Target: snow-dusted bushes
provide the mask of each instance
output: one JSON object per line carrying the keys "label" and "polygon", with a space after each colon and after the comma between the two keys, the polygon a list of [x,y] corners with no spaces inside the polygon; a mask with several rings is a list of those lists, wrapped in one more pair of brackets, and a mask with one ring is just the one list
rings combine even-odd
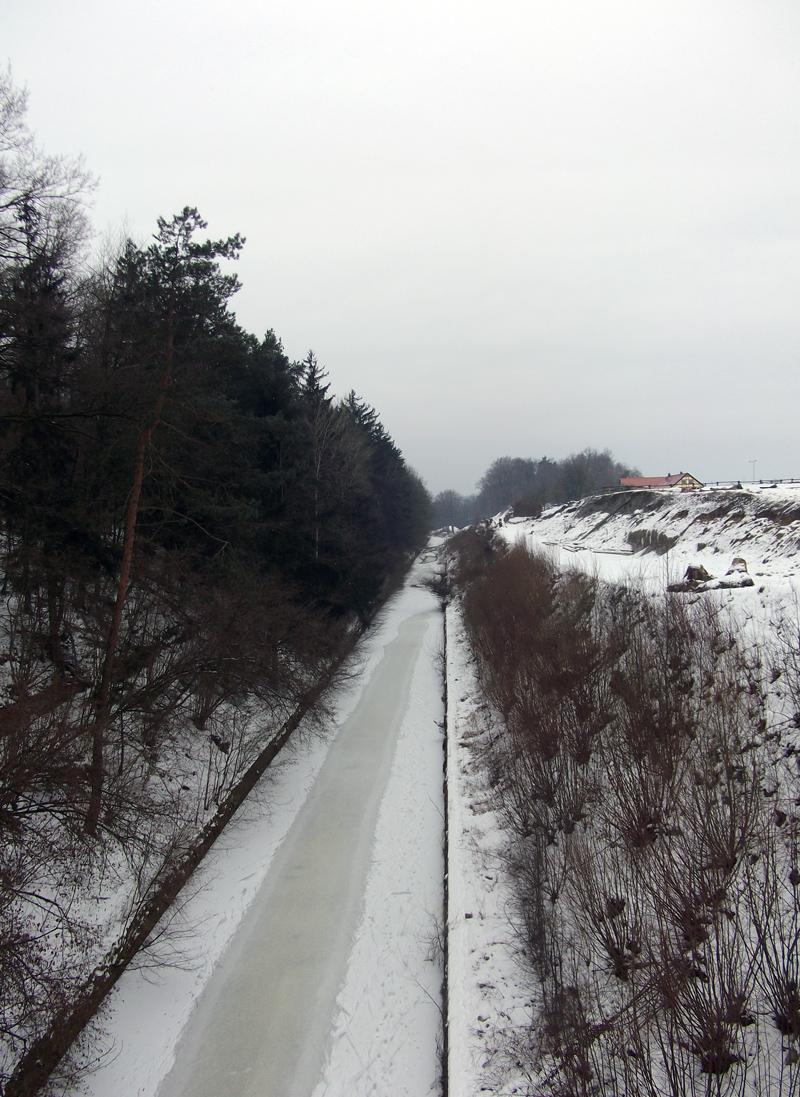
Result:
{"label": "snow-dusted bushes", "polygon": [[518,921],[537,987],[532,1025],[514,1052],[525,1056],[535,1094],[752,1094],[800,1092],[800,925],[797,890],[800,880],[797,768],[780,737],[789,731],[770,702],[769,685],[783,677],[740,641],[734,624],[712,601],[654,600],[577,573],[560,574],[548,559],[518,547],[484,553],[485,571],[464,588],[463,611],[483,686],[498,713],[499,730],[484,762],[511,836],[510,863],[516,882]]}

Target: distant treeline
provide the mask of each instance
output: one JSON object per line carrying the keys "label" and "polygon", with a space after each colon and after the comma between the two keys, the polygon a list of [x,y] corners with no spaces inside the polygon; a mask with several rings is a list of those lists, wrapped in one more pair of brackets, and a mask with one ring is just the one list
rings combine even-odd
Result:
{"label": "distant treeline", "polygon": [[104,960],[91,951],[103,937],[70,913],[75,886],[100,895],[107,864],[127,862],[140,898],[292,711],[324,675],[430,529],[430,497],[373,410],[355,394],[335,400],[314,354],[292,363],[272,330],[260,339],[240,328],[229,305],[239,282],[223,265],[239,256],[243,239],[204,240],[205,223],[192,207],[161,220],[149,245],[123,240],[95,262],[88,258],[86,196],[92,184],[79,162],[41,154],[25,124],[25,95],[0,73],[0,627],[0,1076],[72,995],[85,957],[89,967]]}
{"label": "distant treeline", "polygon": [[638,470],[616,462],[608,448],[601,452],[588,448],[558,462],[543,456],[540,460],[505,457],[496,459],[478,483],[476,495],[464,496],[449,488],[434,498],[434,520],[437,527],[449,525],[463,527],[512,505],[518,515],[536,516],[545,504],[563,502],[579,498],[603,487],[615,485],[620,477],[639,475]]}

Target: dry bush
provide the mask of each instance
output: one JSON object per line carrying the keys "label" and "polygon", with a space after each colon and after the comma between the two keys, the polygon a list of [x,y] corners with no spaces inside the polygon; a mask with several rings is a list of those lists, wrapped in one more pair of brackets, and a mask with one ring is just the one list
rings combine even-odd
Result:
{"label": "dry bush", "polygon": [[[792,749],[781,754],[769,722],[769,686],[782,677],[738,641],[736,625],[711,601],[652,600],[634,591],[609,589],[588,576],[558,573],[551,561],[519,547],[489,562],[482,576],[472,578],[463,595],[464,616],[485,691],[502,717],[505,730],[491,741],[484,761],[509,829],[519,924],[540,992],[527,1052],[535,1093],[719,1095],[800,1092],[800,933],[797,770]],[[783,687],[793,699],[790,665]]]}
{"label": "dry bush", "polygon": [[421,581],[421,585],[427,589],[438,598],[443,609],[448,605],[454,589],[454,584],[451,572],[451,560],[445,553],[440,559],[439,566],[433,575],[424,577]]}
{"label": "dry bush", "polygon": [[772,653],[770,676],[778,702],[784,726],[788,729],[800,729],[800,606],[796,601],[791,611],[786,609],[781,611],[773,623],[773,629],[776,640]]}
{"label": "dry bush", "polygon": [[480,523],[461,530],[447,541],[447,552],[452,563],[451,572],[453,582],[457,588],[463,588],[472,582],[482,577],[491,561],[506,552],[504,544],[496,540],[488,526]]}
{"label": "dry bush", "polygon": [[[0,1041],[11,1055],[22,1054],[57,1010],[70,1002],[81,982],[81,971],[64,960],[89,952],[92,942],[90,927],[81,918],[76,900],[90,867],[79,843],[38,817],[13,833],[5,832],[0,843]],[[0,1081],[4,1077],[3,1064],[0,1058]]]}

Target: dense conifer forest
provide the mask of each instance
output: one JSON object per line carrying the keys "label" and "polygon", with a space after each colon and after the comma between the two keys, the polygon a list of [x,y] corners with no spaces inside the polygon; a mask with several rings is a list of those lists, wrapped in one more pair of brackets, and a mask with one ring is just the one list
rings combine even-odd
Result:
{"label": "dense conifer forest", "polygon": [[25,97],[5,75],[0,82],[0,543],[3,599],[0,608],[0,1027],[5,1047],[3,1077],[77,992],[89,969],[103,962],[103,917],[86,910],[85,896],[119,891],[118,923],[128,923],[177,854],[187,847],[264,745],[326,675],[428,533],[430,498],[371,408],[354,394],[335,400],[315,355],[292,363],[272,330],[260,339],[239,327],[230,305],[239,283],[230,268],[245,242],[240,236],[211,240],[196,208],[160,220],[149,244],[126,240],[100,259],[90,257],[86,199],[93,183],[79,161],[46,156],[37,146],[25,122]]}

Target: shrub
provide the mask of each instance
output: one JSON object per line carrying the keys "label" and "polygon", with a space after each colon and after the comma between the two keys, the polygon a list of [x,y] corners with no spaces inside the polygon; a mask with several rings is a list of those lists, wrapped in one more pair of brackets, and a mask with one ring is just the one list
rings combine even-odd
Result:
{"label": "shrub", "polygon": [[[517,922],[538,988],[530,1038],[523,1041],[531,1074],[541,1071],[538,1093],[677,1094],[800,1092],[800,820],[792,811],[799,792],[791,758],[771,749],[767,683],[781,683],[788,724],[800,702],[795,658],[779,673],[741,643],[734,623],[714,603],[651,599],[634,590],[613,588],[583,574],[559,571],[550,559],[519,546],[505,553],[470,556],[470,581],[463,592],[463,613],[482,684],[503,726],[483,759],[509,833],[509,861],[516,891]],[[794,653],[792,627],[784,628],[785,644]]]}

